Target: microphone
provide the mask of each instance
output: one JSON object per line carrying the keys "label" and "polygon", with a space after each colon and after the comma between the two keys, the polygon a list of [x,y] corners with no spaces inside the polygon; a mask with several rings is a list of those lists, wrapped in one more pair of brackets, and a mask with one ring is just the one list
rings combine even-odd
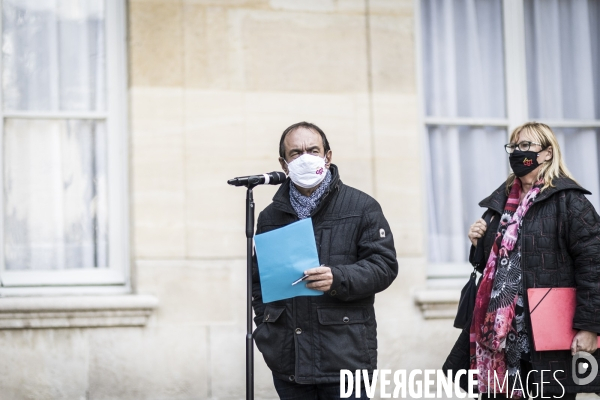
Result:
{"label": "microphone", "polygon": [[267,173],[259,175],[255,175],[239,177],[234,178],[227,181],[228,184],[234,186],[254,186],[262,184],[278,185],[284,182],[287,178],[285,174],[281,172],[274,171],[274,172]]}

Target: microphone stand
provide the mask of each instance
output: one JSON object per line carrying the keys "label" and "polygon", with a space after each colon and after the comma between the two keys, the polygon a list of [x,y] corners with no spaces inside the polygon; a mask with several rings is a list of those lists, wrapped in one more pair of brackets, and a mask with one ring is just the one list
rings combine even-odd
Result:
{"label": "microphone stand", "polygon": [[252,318],[252,256],[254,229],[254,217],[255,205],[253,199],[253,188],[257,185],[249,182],[247,186],[246,199],[246,227],[247,249],[247,316],[246,339],[246,400],[254,400],[254,374],[253,353]]}
{"label": "microphone stand", "polygon": [[253,199],[253,188],[260,184],[268,183],[273,184],[281,184],[285,179],[285,175],[280,172],[273,172],[269,174],[234,178],[227,181],[228,185],[239,186],[244,186],[247,188],[246,197],[246,229],[245,227],[247,242],[247,324],[246,335],[246,400],[254,400],[254,371],[253,354],[254,344],[252,332],[252,257],[254,230],[254,217],[255,205]]}

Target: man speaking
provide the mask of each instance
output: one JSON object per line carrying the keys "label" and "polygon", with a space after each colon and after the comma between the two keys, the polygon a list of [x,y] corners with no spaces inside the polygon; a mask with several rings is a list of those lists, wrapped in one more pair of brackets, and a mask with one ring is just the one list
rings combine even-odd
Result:
{"label": "man speaking", "polygon": [[[253,335],[257,346],[273,374],[274,384],[281,399],[340,399],[340,369],[374,371],[377,361],[376,319],[373,306],[375,294],[387,288],[397,276],[398,268],[392,234],[379,204],[367,194],[343,184],[337,167],[332,163],[332,152],[324,132],[314,124],[301,122],[288,127],[282,134],[279,147],[279,161],[288,178],[273,197],[273,202],[259,214],[256,234],[267,232],[311,216],[321,265],[305,271],[307,287],[324,292],[323,296],[308,296],[263,303],[256,259],[253,270],[253,306],[257,328]],[[363,386],[362,397],[355,393],[356,397],[366,399]]]}

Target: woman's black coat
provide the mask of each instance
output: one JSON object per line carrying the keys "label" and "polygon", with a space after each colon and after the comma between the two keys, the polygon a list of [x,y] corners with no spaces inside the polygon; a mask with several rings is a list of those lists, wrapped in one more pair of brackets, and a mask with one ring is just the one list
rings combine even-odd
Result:
{"label": "woman's black coat", "polygon": [[[530,288],[576,287],[576,308],[573,323],[574,329],[600,333],[600,217],[585,195],[590,193],[568,178],[558,178],[553,181],[553,187],[547,188],[538,195],[524,217],[520,236],[522,279],[525,291]],[[572,357],[569,351],[535,351],[531,334],[531,324],[528,313],[526,319],[530,336],[531,359],[534,372],[532,376],[537,384],[542,381],[541,370],[553,371],[544,373],[544,394],[562,394],[561,384],[567,393],[590,392],[600,392],[600,375],[588,385],[578,386],[573,382]],[[490,253],[507,198],[506,185],[502,185],[479,204],[494,215],[483,239],[484,253],[484,262],[473,259],[474,249],[472,247],[470,260],[482,272]],[[444,367],[455,365],[469,353],[467,327],[452,350]],[[598,350],[592,354],[600,362],[600,354]],[[556,376],[560,384],[551,377]],[[524,309],[528,309],[527,302]]]}

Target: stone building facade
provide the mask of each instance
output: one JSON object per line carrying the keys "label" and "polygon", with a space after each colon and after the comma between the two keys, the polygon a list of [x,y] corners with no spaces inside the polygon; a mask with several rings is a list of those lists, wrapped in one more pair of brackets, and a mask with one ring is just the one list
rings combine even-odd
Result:
{"label": "stone building facade", "polygon": [[[398,280],[376,298],[379,339],[379,368],[393,369],[439,368],[458,334],[450,320],[459,290],[427,290],[426,231],[426,202],[423,163],[424,147],[417,74],[417,6],[414,0],[130,0],[123,4],[126,39],[126,102],[127,171],[129,278],[126,288],[117,294],[93,290],[74,294],[31,292],[26,297],[7,294],[0,300],[0,399],[239,399],[244,397],[245,277],[244,191],[226,185],[227,178],[279,169],[277,148],[280,134],[290,124],[303,120],[315,123],[327,133],[343,181],[375,197],[380,202],[394,234],[400,266]],[[257,351],[255,389],[256,399],[276,399],[269,371]],[[268,205],[277,187],[260,187],[254,191],[258,210]]]}

